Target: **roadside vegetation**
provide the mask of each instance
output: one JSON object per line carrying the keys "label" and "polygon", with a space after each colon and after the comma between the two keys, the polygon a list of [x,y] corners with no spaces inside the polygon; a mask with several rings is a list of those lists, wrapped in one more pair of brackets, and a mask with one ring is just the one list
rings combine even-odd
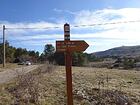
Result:
{"label": "roadside vegetation", "polygon": [[10,69],[10,70],[13,69],[21,67],[24,67],[24,65],[19,65],[16,63],[7,63],[5,68],[4,69],[2,64],[0,64],[0,72]]}
{"label": "roadside vegetation", "polygon": [[[54,62],[59,65],[64,65],[65,61],[64,60],[64,53],[61,53],[55,52],[55,49],[53,45],[51,44],[47,44],[44,46],[44,50],[43,53],[39,53],[38,51],[28,50],[24,48],[18,48],[11,46],[9,42],[7,40],[5,45],[6,47],[6,63],[22,63],[28,61],[29,61],[34,64],[43,63],[47,61],[50,63],[53,63]],[[81,52],[77,52],[73,54],[73,65],[77,66],[81,66],[85,65],[88,61],[87,56],[88,55]],[[2,64],[3,60],[3,43],[0,43],[0,64]],[[12,64],[15,65],[17,64]],[[7,66],[9,66],[8,64]]]}
{"label": "roadside vegetation", "polygon": [[[110,57],[97,57],[94,55],[81,52],[76,52],[71,56],[73,56],[72,63],[73,67],[72,71],[73,79],[73,85],[74,105],[140,105],[140,80],[139,61],[140,61],[139,57],[135,58],[127,57],[118,57],[114,56]],[[6,47],[7,55],[6,53],[7,68],[11,68],[10,69],[22,66],[16,64],[25,61],[30,61],[34,64],[41,64],[37,69],[29,73],[25,73],[22,71],[15,73],[17,74],[16,78],[8,83],[0,84],[0,105],[66,105],[67,98],[66,91],[66,76],[64,64],[65,64],[64,57],[64,53],[55,52],[55,48],[50,44],[45,45],[43,53],[39,55],[39,52],[32,51],[28,51],[22,48],[15,48],[11,46],[6,41]],[[2,49],[0,53],[0,63],[2,63]],[[0,44],[0,50],[2,48],[2,44]],[[4,70],[0,68],[0,72]]]}
{"label": "roadside vegetation", "polygon": [[[73,67],[73,87],[74,101],[74,105],[139,105],[140,103],[140,71],[132,71],[122,70],[112,69],[100,68],[78,67]],[[0,104],[5,105],[65,105],[67,100],[66,93],[66,86],[65,67],[61,66],[55,66],[51,64],[47,63],[47,64],[41,66],[37,69],[34,71],[27,74],[26,75],[21,72],[17,72],[17,77],[14,82],[13,80],[11,83],[5,84],[1,84],[0,93]]]}
{"label": "roadside vegetation", "polygon": [[[72,55],[72,65],[75,66],[85,66],[101,68],[108,68],[113,69],[111,68],[124,69],[138,69],[139,71],[140,65],[140,57],[138,56],[119,56],[115,55],[105,56],[101,56],[99,57],[95,55],[97,54],[89,54],[81,52],[74,52]],[[55,49],[53,45],[51,44],[47,44],[44,46],[44,50],[41,54],[37,51],[28,51],[27,49],[23,48],[16,48],[10,45],[8,41],[6,41],[6,62],[9,63],[22,63],[28,61],[29,61],[34,64],[43,63],[47,61],[50,63],[52,63],[54,62],[59,65],[64,65],[65,63],[64,59],[65,61],[64,53],[59,52],[55,52]],[[3,49],[2,43],[0,43],[0,65],[2,62],[3,56],[3,52],[2,47]]]}

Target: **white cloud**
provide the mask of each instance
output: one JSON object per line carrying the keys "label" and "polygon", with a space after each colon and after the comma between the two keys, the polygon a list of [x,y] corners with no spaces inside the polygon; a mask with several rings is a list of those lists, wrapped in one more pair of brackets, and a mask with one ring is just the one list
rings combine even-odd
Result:
{"label": "white cloud", "polygon": [[[136,22],[134,23],[129,23],[115,24],[105,25],[90,27],[83,28],[81,27],[76,28],[72,31],[71,38],[74,39],[86,40],[91,46],[90,46],[91,49],[87,51],[93,52],[92,49],[95,51],[102,50],[118,46],[127,45],[140,45],[140,22]],[[16,37],[14,38],[21,40],[25,40],[24,43],[26,42],[29,45],[40,45],[48,42],[54,44],[56,40],[63,39],[63,22],[58,20],[58,22],[54,23],[52,23],[44,21],[32,23],[18,23],[0,22],[1,27],[4,24],[8,27],[22,28],[26,27],[28,28],[32,28],[57,27],[61,27],[58,29],[53,28],[47,29],[50,31],[51,29],[51,33],[50,33],[46,30],[39,29],[35,30],[28,30],[28,31],[23,29],[21,30],[11,30],[7,31],[8,37],[12,39],[12,38]],[[107,23],[116,22],[127,21],[140,20],[140,8],[130,8],[114,9],[110,8],[110,9],[97,10],[91,11],[93,10],[83,10],[78,12],[74,12],[72,13],[74,14],[70,13],[76,17],[71,20],[71,26],[77,25],[81,25],[86,24],[84,25],[91,24]],[[54,11],[59,12],[72,12],[67,10],[65,11],[57,9],[54,9]],[[90,31],[91,29],[96,31],[94,31]],[[82,31],[79,34],[78,31]],[[57,31],[59,31],[58,35]],[[91,48],[91,47],[95,47],[93,48]],[[101,30],[99,31],[96,30]]]}
{"label": "white cloud", "polygon": [[53,11],[56,12],[60,13],[64,11],[63,10],[56,8],[54,8]]}
{"label": "white cloud", "polygon": [[[104,46],[104,48],[108,48],[103,44],[107,44],[103,41],[107,39],[104,39],[107,38],[114,38],[111,40],[107,42],[110,47],[116,46],[127,45],[140,45],[140,22],[136,22],[134,23],[130,23],[114,24],[106,25],[96,26],[92,27],[93,30],[102,30],[104,31],[89,33],[84,35],[78,36],[81,37],[87,37],[93,39],[93,43],[94,41],[94,37],[104,38],[103,40],[102,38],[102,41],[94,43],[95,46],[101,43],[102,46]],[[80,13],[76,15],[76,19],[75,17],[74,23],[80,25],[87,24],[91,25],[90,24],[106,23],[119,22],[135,20],[140,20],[140,8],[124,8],[122,9],[106,9],[94,11],[85,10],[78,12]],[[113,39],[115,39],[116,39],[116,42],[114,42],[114,40]],[[87,27],[90,29],[92,28],[91,27]],[[118,39],[123,39],[121,40],[117,40]],[[91,45],[93,45],[92,43]]]}
{"label": "white cloud", "polygon": [[121,9],[106,9],[93,11],[85,10],[80,11],[76,16],[75,21],[74,19],[75,24],[94,24],[98,23],[113,22],[120,21],[135,20],[140,20],[140,8],[125,8]]}
{"label": "white cloud", "polygon": [[55,8],[52,10],[58,13],[64,13],[65,15],[65,13],[73,15],[77,14],[77,12],[73,12],[69,10],[63,10],[56,8]]}

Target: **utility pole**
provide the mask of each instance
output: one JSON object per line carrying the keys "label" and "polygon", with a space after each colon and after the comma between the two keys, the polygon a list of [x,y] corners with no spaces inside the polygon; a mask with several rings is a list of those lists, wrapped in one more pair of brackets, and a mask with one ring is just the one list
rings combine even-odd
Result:
{"label": "utility pole", "polygon": [[5,25],[3,25],[3,67],[5,67]]}

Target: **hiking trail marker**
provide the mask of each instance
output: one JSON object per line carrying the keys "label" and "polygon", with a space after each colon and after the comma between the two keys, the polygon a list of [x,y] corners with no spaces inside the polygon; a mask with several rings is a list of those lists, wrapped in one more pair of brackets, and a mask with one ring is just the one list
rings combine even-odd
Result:
{"label": "hiking trail marker", "polygon": [[66,23],[65,25],[64,23],[64,41],[56,41],[56,52],[64,52],[65,54],[65,59],[66,75],[67,91],[67,105],[73,105],[73,100],[72,85],[72,73],[71,69],[72,65],[72,53],[78,51],[85,51],[88,47],[89,45],[83,40],[72,40],[71,42],[70,37],[70,25]]}

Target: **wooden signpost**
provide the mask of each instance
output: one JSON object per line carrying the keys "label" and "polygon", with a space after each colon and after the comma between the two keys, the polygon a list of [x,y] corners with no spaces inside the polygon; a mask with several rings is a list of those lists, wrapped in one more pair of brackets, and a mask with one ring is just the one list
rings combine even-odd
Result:
{"label": "wooden signpost", "polygon": [[73,100],[72,85],[72,73],[71,69],[72,63],[72,53],[76,51],[85,51],[88,47],[89,45],[83,40],[77,40],[71,41],[70,38],[70,28],[69,24],[65,23],[67,24],[64,24],[64,41],[56,41],[56,51],[59,52],[65,52],[65,58],[66,74],[67,90],[67,105],[73,105]]}

